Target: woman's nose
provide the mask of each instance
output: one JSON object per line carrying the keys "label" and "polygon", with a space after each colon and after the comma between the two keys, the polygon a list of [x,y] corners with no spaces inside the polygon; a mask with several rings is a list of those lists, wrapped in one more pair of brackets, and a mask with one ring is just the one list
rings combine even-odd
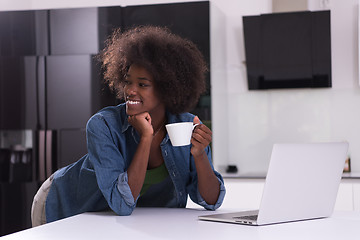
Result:
{"label": "woman's nose", "polygon": [[136,94],[137,90],[135,86],[133,85],[129,85],[131,86],[127,86],[126,91],[127,95],[132,95]]}

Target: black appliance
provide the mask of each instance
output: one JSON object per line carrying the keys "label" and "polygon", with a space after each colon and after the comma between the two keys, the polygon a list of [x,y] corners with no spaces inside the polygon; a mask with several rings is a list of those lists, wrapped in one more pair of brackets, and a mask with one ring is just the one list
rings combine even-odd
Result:
{"label": "black appliance", "polygon": [[[120,103],[103,83],[100,66],[94,57],[104,46],[104,42],[114,29],[119,27],[124,30],[135,25],[148,24],[167,26],[174,32],[192,40],[199,46],[210,66],[209,26],[209,2],[192,2],[188,3],[163,4],[122,7],[117,6],[44,10],[12,11],[0,12],[0,236],[31,227],[30,212],[33,197],[43,181],[58,169],[77,160],[87,152],[85,130],[87,120],[96,112],[106,106]],[[196,108],[194,112],[203,120],[210,120],[210,104]],[[205,98],[210,97],[208,92]]]}
{"label": "black appliance", "polygon": [[307,88],[332,87],[331,74],[331,44],[330,21],[330,11],[305,11],[303,12],[292,12],[265,14],[254,16],[244,16],[243,21],[248,87],[250,90],[261,89],[284,88]]}

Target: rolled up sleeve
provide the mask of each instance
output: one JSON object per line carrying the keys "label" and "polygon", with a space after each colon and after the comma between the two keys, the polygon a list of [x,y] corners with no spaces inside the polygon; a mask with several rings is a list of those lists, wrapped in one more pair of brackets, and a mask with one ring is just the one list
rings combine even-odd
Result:
{"label": "rolled up sleeve", "polygon": [[215,172],[219,181],[220,186],[220,190],[217,202],[215,204],[211,205],[207,203],[206,202],[202,197],[199,191],[197,191],[197,194],[198,204],[204,207],[205,209],[210,210],[215,210],[219,208],[221,206],[225,196],[226,191],[224,183],[219,173]]}
{"label": "rolled up sleeve", "polygon": [[192,167],[190,168],[192,169],[190,173],[191,180],[191,184],[188,185],[188,192],[190,197],[192,201],[198,204],[208,210],[215,210],[221,206],[225,196],[226,192],[226,191],[223,179],[221,175],[221,174],[214,170],[213,166],[211,162],[211,151],[209,147],[208,146],[206,150],[208,158],[208,159],[215,175],[217,178],[219,182],[219,195],[217,200],[215,204],[212,205],[207,203],[202,197],[198,189],[198,181],[196,169],[193,157],[191,163]]}
{"label": "rolled up sleeve", "polygon": [[131,190],[128,184],[128,177],[127,172],[123,172],[125,173],[121,173],[118,178],[117,188],[119,191],[122,197],[128,206],[133,207],[135,207],[136,203],[136,202],[133,197]]}

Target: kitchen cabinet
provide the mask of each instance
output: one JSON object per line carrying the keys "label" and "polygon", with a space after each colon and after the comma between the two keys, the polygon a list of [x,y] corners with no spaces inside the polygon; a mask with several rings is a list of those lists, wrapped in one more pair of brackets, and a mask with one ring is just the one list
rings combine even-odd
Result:
{"label": "kitchen cabinet", "polygon": [[48,45],[47,36],[48,32],[47,23],[47,10],[39,10],[35,11],[16,11],[0,12],[0,56],[25,56],[44,55],[48,54]]}
{"label": "kitchen cabinet", "polygon": [[37,113],[36,104],[36,72],[37,58],[34,56],[0,56],[0,129],[35,129],[36,125],[36,111]]}
{"label": "kitchen cabinet", "polygon": [[[91,91],[92,55],[56,55],[46,57],[47,73],[46,77],[47,81],[47,93],[46,97],[47,103],[47,113],[48,129],[81,128],[85,127],[87,121],[92,114],[91,103]],[[100,77],[96,80],[100,81]]]}
{"label": "kitchen cabinet", "polygon": [[50,34],[49,32],[50,52],[51,55],[66,55],[89,54],[97,54],[104,46],[104,41],[112,31],[115,28],[121,27],[122,23],[121,19],[122,15],[121,11],[121,7],[94,7],[90,8],[83,8],[61,9],[49,10],[49,16]]}
{"label": "kitchen cabinet", "polygon": [[353,184],[353,191],[354,195],[353,196],[354,206],[354,210],[356,211],[360,211],[360,181],[357,181],[357,182]]}
{"label": "kitchen cabinet", "polygon": [[[224,178],[225,185],[226,189],[226,193],[224,201],[222,207],[242,210],[253,209],[259,209],[264,186],[265,184],[265,178],[256,178],[252,179],[248,178]],[[360,211],[360,178],[346,179],[343,178],[341,181],[338,192],[334,210],[341,211]],[[189,198],[187,205],[187,207],[195,207],[195,205]]]}

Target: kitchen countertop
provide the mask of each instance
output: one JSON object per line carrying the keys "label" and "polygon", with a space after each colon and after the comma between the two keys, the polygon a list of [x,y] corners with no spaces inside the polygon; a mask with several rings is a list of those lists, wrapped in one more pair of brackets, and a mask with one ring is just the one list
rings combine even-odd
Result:
{"label": "kitchen countertop", "polygon": [[[265,172],[253,173],[228,173],[220,172],[223,177],[226,178],[232,178],[237,179],[235,178],[242,179],[264,179],[266,178],[266,174]],[[347,172],[342,174],[342,179],[360,179],[360,172]]]}

